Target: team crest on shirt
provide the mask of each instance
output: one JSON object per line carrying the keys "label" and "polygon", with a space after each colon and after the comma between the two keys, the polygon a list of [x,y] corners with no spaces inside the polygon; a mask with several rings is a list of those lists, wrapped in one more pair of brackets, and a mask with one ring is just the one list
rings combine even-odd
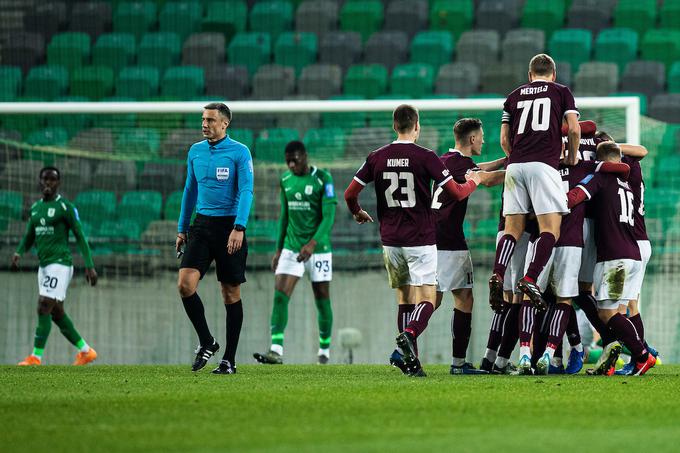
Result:
{"label": "team crest on shirt", "polygon": [[306,195],[311,195],[313,192],[313,186],[311,185],[306,185],[304,191]]}
{"label": "team crest on shirt", "polygon": [[229,177],[229,168],[227,167],[217,167],[216,170],[216,179],[219,180],[227,180]]}
{"label": "team crest on shirt", "polygon": [[295,197],[297,200],[301,200],[302,196],[301,193],[297,192],[295,193]]}
{"label": "team crest on shirt", "polygon": [[48,217],[54,217],[55,212],[56,212],[55,208],[48,208],[48,209],[47,213]]}
{"label": "team crest on shirt", "polygon": [[46,223],[44,218],[41,218],[40,220],[40,224],[43,226],[45,226]]}

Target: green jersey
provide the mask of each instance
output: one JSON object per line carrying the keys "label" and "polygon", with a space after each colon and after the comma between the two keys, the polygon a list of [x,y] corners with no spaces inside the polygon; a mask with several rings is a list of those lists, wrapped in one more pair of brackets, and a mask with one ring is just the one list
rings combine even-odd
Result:
{"label": "green jersey", "polygon": [[278,251],[284,248],[297,252],[313,238],[317,243],[314,253],[325,253],[331,251],[330,235],[334,221],[336,200],[333,183],[330,173],[312,166],[308,174],[299,177],[289,171],[283,174],[280,180],[280,189],[281,211],[279,222],[279,232],[277,246]]}
{"label": "green jersey", "polygon": [[26,232],[16,252],[21,255],[31,248],[35,243],[41,268],[51,264],[72,265],[72,257],[68,242],[69,238],[69,230],[73,231],[87,268],[93,268],[94,266],[89,246],[83,232],[77,209],[68,201],[59,194],[54,200],[50,201],[39,200],[31,206],[31,215],[28,222]]}

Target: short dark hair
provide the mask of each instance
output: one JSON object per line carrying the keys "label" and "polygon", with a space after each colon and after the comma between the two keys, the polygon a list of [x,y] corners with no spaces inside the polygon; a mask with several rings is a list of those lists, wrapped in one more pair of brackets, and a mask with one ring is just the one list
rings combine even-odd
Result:
{"label": "short dark hair", "polygon": [[232,116],[231,112],[227,105],[223,103],[214,102],[208,104],[204,106],[204,109],[209,110],[218,110],[219,113],[226,118],[231,122]]}
{"label": "short dark hair", "polygon": [[394,129],[399,133],[405,133],[414,129],[419,118],[418,112],[416,108],[407,104],[402,104],[395,109],[393,113],[393,121]]}
{"label": "short dark hair", "polygon": [[57,174],[57,178],[60,179],[60,172],[56,167],[52,166],[46,166],[42,168],[39,173],[39,178],[42,178],[44,173],[48,171],[53,171]]}
{"label": "short dark hair", "polygon": [[598,129],[595,133],[594,138],[603,141],[613,141],[613,139],[610,135],[603,131],[599,130]]}
{"label": "short dark hair", "polygon": [[532,74],[542,76],[550,75],[554,72],[556,72],[556,66],[554,61],[549,55],[541,53],[534,56],[531,60],[529,66],[529,70]]}
{"label": "short dark hair", "polygon": [[299,151],[305,154],[307,153],[306,148],[303,142],[298,140],[293,140],[295,141],[291,141],[286,145],[285,150],[285,154],[291,154],[296,152]]}
{"label": "short dark hair", "polygon": [[482,121],[477,118],[460,118],[454,125],[453,131],[456,139],[459,140],[464,139],[472,133],[477,131],[482,128]]}
{"label": "short dark hair", "polygon": [[605,141],[598,144],[596,150],[596,156],[597,160],[606,160],[610,157],[615,156],[621,156],[621,150],[618,144],[612,141]]}

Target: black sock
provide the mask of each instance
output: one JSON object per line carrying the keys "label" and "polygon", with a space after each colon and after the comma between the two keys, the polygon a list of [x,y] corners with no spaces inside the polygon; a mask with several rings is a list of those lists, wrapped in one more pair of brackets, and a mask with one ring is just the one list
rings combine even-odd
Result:
{"label": "black sock", "polygon": [[213,344],[214,339],[210,332],[207,322],[205,318],[204,307],[200,298],[197,293],[195,293],[188,297],[183,297],[182,300],[187,315],[192,323],[199,338],[200,345],[203,347]]}
{"label": "black sock", "polygon": [[242,301],[240,300],[235,303],[225,305],[226,313],[226,345],[223,360],[228,360],[233,365],[235,365],[235,357],[240,335],[243,319],[243,308]]}

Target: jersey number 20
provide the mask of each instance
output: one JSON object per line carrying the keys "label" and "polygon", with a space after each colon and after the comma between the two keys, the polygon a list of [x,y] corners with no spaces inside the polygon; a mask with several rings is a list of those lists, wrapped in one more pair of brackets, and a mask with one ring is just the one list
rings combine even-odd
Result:
{"label": "jersey number 20", "polygon": [[517,108],[521,110],[521,112],[517,134],[521,134],[525,132],[529,111],[531,110],[532,114],[531,129],[534,131],[544,131],[548,130],[549,126],[551,103],[550,98],[540,98],[533,100],[518,101]]}
{"label": "jersey number 20", "polygon": [[[415,187],[413,174],[410,172],[383,172],[383,179],[387,180],[391,183],[385,191],[385,197],[388,207],[392,208],[394,207],[411,208],[416,205]],[[398,188],[400,189],[400,193],[406,196],[406,200],[395,200],[394,195]]]}

